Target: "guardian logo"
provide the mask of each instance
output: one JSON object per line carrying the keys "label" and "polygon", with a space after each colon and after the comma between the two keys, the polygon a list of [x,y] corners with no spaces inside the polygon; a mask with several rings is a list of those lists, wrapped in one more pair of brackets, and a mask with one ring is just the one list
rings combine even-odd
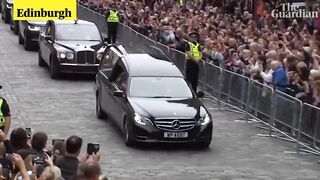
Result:
{"label": "guardian logo", "polygon": [[273,9],[271,12],[271,16],[275,18],[315,18],[319,17],[319,13],[316,11],[308,11],[302,6],[300,6],[288,3],[285,3],[280,5],[280,9]]}

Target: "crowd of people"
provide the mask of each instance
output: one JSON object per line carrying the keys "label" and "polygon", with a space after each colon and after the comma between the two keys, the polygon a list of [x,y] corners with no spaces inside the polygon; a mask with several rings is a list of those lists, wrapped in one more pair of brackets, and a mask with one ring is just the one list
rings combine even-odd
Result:
{"label": "crowd of people", "polygon": [[47,146],[48,137],[46,133],[40,132],[35,132],[32,136],[23,128],[16,128],[11,131],[10,138],[7,138],[7,136],[4,132],[0,130],[0,175],[0,179],[29,180],[77,180],[107,180],[107,178],[101,174],[101,169],[99,163],[100,156],[99,152],[90,154],[86,154],[80,155],[83,140],[77,136],[71,136],[65,140],[57,140],[52,143],[52,146]]}
{"label": "crowd of people", "polygon": [[[320,70],[319,66],[320,56],[320,18],[310,19],[276,19],[271,16],[271,10],[279,7],[283,1],[269,0],[259,1],[266,3],[252,9],[252,5],[250,0],[208,0],[204,1],[200,0],[135,0],[131,1],[124,0],[116,2],[116,6],[122,17],[123,22],[139,32],[168,46],[184,52],[188,39],[188,33],[193,32],[198,32],[202,52],[205,60],[228,70],[236,72],[256,80],[262,83],[275,85],[278,90],[289,94],[305,102],[316,106],[320,106]],[[79,3],[103,14],[108,11],[108,5],[116,1],[110,0],[79,0]],[[310,11],[317,11],[320,15],[320,10],[319,6],[315,5],[306,8]]]}

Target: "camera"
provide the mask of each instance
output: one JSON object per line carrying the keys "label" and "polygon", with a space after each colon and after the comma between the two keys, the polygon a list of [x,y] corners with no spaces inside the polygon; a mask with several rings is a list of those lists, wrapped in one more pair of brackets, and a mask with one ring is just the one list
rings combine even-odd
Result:
{"label": "camera", "polygon": [[25,130],[27,134],[27,138],[30,139],[31,139],[32,134],[31,129],[32,128],[25,128]]}
{"label": "camera", "polygon": [[65,142],[65,140],[63,139],[52,139],[52,145],[53,147],[55,143],[58,142]]}
{"label": "camera", "polygon": [[45,164],[45,159],[49,158],[44,154],[36,154],[34,155],[32,161],[33,159],[33,164]]}
{"label": "camera", "polygon": [[100,145],[99,144],[89,143],[87,145],[87,154],[90,155],[94,153],[96,154],[99,150],[100,149]]}

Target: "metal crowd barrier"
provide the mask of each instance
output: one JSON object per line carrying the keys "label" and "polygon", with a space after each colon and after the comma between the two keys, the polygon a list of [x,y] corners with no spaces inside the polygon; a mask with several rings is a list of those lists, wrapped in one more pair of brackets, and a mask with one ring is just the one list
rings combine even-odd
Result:
{"label": "metal crowd barrier", "polygon": [[[219,110],[221,101],[230,106],[237,109],[246,115],[245,119],[247,122],[249,117],[253,117],[263,124],[266,125],[269,133],[265,136],[272,137],[277,137],[297,143],[297,153],[304,151],[316,154],[320,154],[318,146],[320,145],[320,108],[308,104],[304,104],[299,100],[286,94],[276,90],[272,87],[252,80],[244,76],[221,68],[209,63],[204,63],[200,66],[199,79],[199,83],[201,88],[206,91],[207,95],[214,97],[217,101]],[[144,51],[146,46],[152,45],[160,49],[173,61],[183,74],[185,74],[185,54],[153,40],[139,33],[125,24],[120,23],[118,31],[118,40],[121,44],[129,49]],[[85,7],[78,5],[78,18],[94,22],[105,35],[107,32],[107,26],[105,17]],[[274,132],[278,133],[283,136],[275,136]]]}

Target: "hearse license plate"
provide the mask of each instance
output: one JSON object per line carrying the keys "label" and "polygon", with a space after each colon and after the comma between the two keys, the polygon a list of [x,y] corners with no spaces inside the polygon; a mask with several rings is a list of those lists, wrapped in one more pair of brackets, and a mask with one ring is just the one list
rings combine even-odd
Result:
{"label": "hearse license plate", "polygon": [[165,132],[164,135],[165,138],[187,138],[188,136],[188,132]]}

